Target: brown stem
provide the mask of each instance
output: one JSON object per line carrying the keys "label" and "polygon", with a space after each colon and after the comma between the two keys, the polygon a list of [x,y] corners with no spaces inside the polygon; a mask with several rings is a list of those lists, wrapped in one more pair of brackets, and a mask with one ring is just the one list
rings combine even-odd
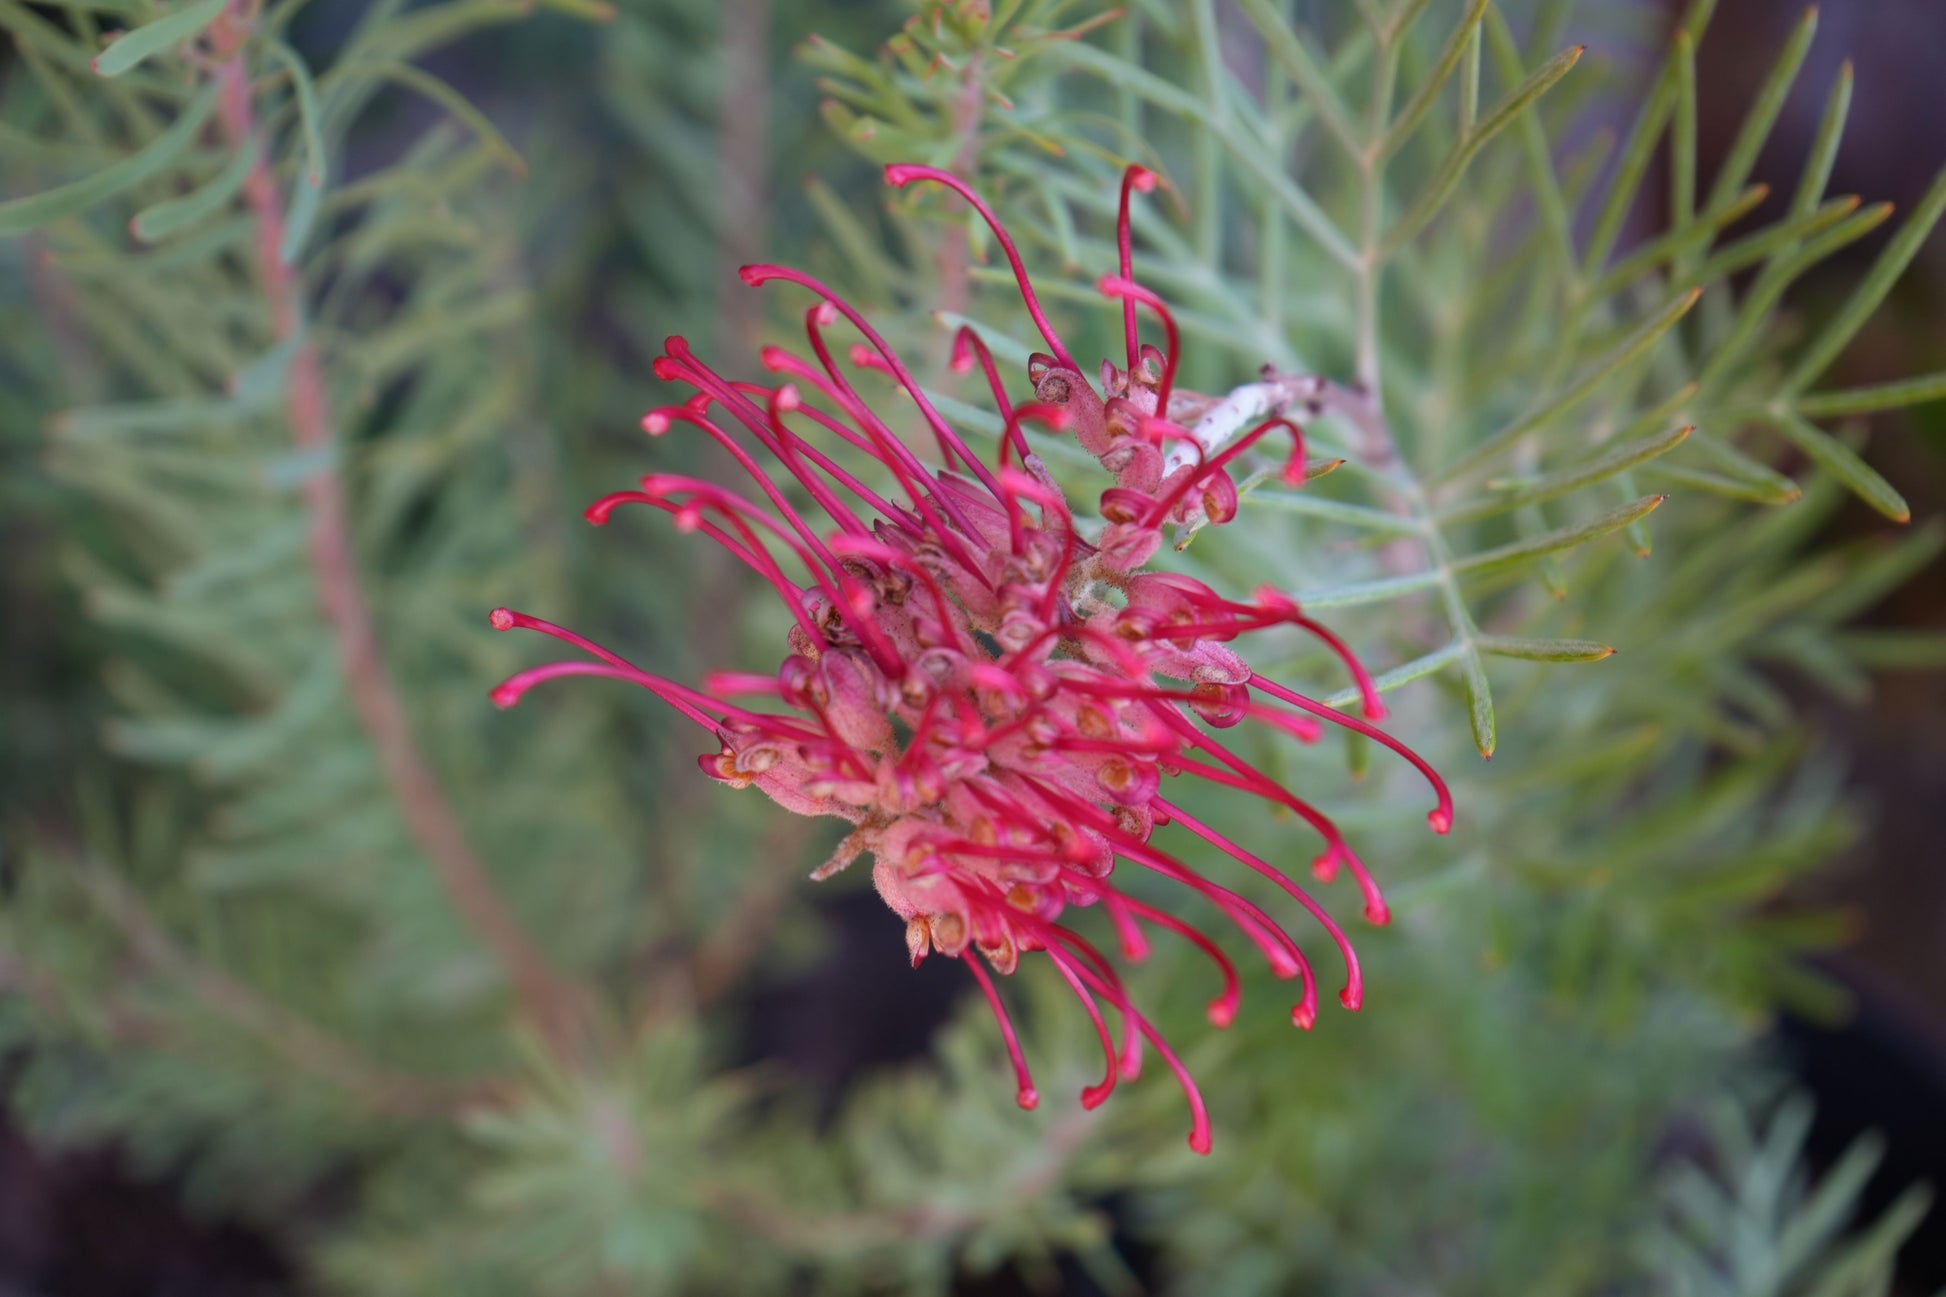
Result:
{"label": "brown stem", "polygon": [[[301,488],[309,520],[308,552],[321,608],[335,640],[341,670],[354,711],[379,756],[408,827],[460,915],[501,964],[528,1023],[563,1057],[571,1056],[582,1041],[577,989],[550,962],[513,915],[470,847],[436,777],[416,745],[403,704],[384,663],[370,609],[361,589],[342,482],[327,465],[312,473]],[[254,219],[255,268],[271,311],[275,339],[285,342],[301,328],[298,282],[280,255],[285,220],[275,182],[258,139],[250,81],[240,49],[243,28],[240,21],[217,34],[220,123],[231,147],[254,151],[243,192]],[[324,452],[332,444],[334,419],[316,345],[302,340],[289,362],[286,408],[295,447],[301,452]],[[245,11],[233,2],[231,14],[240,19]]]}

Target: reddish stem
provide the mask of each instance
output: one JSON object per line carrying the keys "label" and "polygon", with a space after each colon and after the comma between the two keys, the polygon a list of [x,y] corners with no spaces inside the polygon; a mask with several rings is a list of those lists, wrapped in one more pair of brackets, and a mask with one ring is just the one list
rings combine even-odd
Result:
{"label": "reddish stem", "polygon": [[[385,666],[372,616],[361,588],[342,483],[335,472],[321,468],[303,483],[302,494],[308,516],[308,554],[321,609],[333,636],[352,707],[382,763],[406,824],[460,915],[501,964],[526,1019],[559,1055],[572,1055],[579,1035],[576,987],[550,963],[507,906],[466,839],[433,770],[417,748],[403,704]],[[280,197],[259,141],[249,76],[240,49],[243,28],[238,22],[235,45],[220,50],[218,117],[231,148],[255,150],[242,191],[254,220],[255,269],[271,311],[275,340],[284,342],[300,329],[300,285],[280,254],[285,225]],[[294,444],[299,452],[322,452],[333,443],[333,419],[320,357],[309,341],[298,344],[290,361],[286,406]]]}

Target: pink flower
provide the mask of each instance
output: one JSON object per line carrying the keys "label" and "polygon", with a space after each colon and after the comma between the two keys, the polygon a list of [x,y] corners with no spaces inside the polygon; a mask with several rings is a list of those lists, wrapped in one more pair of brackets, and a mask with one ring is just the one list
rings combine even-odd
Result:
{"label": "pink flower", "polygon": [[[1128,961],[1142,959],[1154,928],[1198,946],[1221,979],[1207,1017],[1220,1028],[1238,1011],[1238,978],[1229,956],[1205,933],[1115,884],[1117,866],[1154,871],[1218,908],[1280,976],[1301,981],[1292,1021],[1309,1030],[1318,1012],[1315,979],[1300,947],[1271,914],[1157,843],[1165,824],[1274,882],[1329,932],[1348,970],[1339,1001],[1355,1011],[1363,995],[1352,943],[1324,909],[1285,872],[1183,810],[1164,789],[1185,776],[1248,792],[1297,813],[1322,839],[1315,877],[1350,870],[1374,924],[1390,917],[1377,884],[1330,819],[1240,756],[1215,733],[1250,718],[1311,742],[1325,721],[1358,731],[1402,754],[1430,779],[1438,801],[1428,820],[1442,834],[1453,822],[1448,790],[1427,763],[1374,726],[1384,710],[1370,677],[1342,642],[1273,590],[1237,603],[1182,575],[1143,571],[1167,523],[1225,522],[1238,507],[1229,465],[1276,432],[1292,441],[1284,480],[1304,480],[1301,430],[1284,417],[1268,417],[1218,453],[1206,454],[1185,425],[1213,401],[1174,388],[1180,341],[1166,304],[1132,279],[1128,218],[1130,191],[1153,188],[1153,176],[1132,166],[1122,182],[1119,271],[1098,286],[1123,306],[1126,367],[1103,363],[1093,386],[1043,314],[1012,240],[991,209],[953,175],[923,166],[889,166],[889,183],[936,182],[957,191],[989,222],[1050,353],[1032,357],[1032,399],[1012,403],[982,340],[964,328],[954,340],[954,369],[981,368],[1006,428],[993,465],[978,459],[873,326],[817,279],[782,266],[745,266],[747,284],[785,280],[815,295],[804,321],[810,356],[766,348],[767,384],[722,377],[673,336],[654,372],[696,393],[643,418],[651,436],[686,425],[717,441],[750,477],[749,495],[694,478],[654,473],[586,510],[597,525],[623,504],[645,504],[712,538],[776,589],[794,619],[789,653],[774,676],[716,672],[701,691],[658,677],[570,631],[516,611],[495,610],[494,627],[538,629],[586,655],[517,673],[492,693],[506,707],[539,682],[568,674],[613,677],[645,687],[714,736],[720,748],[699,760],[704,773],[735,788],[755,787],[790,812],[840,817],[854,826],[818,879],[869,853],[877,891],[902,920],[913,964],[934,953],[962,961],[991,1004],[1014,1065],[1023,1108],[1039,1099],[991,971],[1012,975],[1023,953],[1042,954],[1072,991],[1099,1036],[1107,1071],[1080,1096],[1090,1109],[1138,1071],[1146,1041],[1177,1077],[1192,1113],[1191,1147],[1207,1153],[1210,1127],[1199,1090],[1170,1046],[1129,999],[1114,961],[1062,920],[1071,907],[1101,907]],[[1305,628],[1341,658],[1363,695],[1363,721],[1259,676],[1228,645],[1243,633],[1279,624]],[[836,363],[826,333],[841,315],[865,338],[853,362],[889,375],[913,401],[937,443],[937,468],[904,444]],[[1101,527],[1083,527],[1023,434],[1027,424],[1074,438],[1115,476],[1100,498]],[[886,499],[844,466],[873,459],[898,483]],[[1136,307],[1160,317],[1166,346],[1139,344]]]}

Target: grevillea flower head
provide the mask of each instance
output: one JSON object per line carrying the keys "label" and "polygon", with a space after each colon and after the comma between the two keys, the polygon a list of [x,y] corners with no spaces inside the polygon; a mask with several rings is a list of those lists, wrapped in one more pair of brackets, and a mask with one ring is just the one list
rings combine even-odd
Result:
{"label": "grevillea flower head", "polygon": [[[1188,778],[1246,792],[1297,814],[1322,841],[1312,872],[1326,883],[1343,867],[1355,878],[1371,923],[1390,918],[1378,886],[1331,819],[1238,754],[1218,734],[1248,719],[1312,742],[1325,722],[1356,730],[1406,757],[1433,785],[1435,831],[1451,827],[1451,798],[1434,770],[1374,724],[1384,713],[1372,679],[1339,639],[1274,590],[1237,602],[1184,575],[1144,570],[1168,526],[1227,521],[1238,507],[1230,465],[1272,437],[1290,444],[1283,479],[1304,481],[1302,430],[1274,413],[1218,449],[1198,432],[1221,401],[1176,389],[1180,340],[1167,304],[1133,278],[1129,231],[1130,194],[1154,187],[1151,173],[1130,167],[1121,186],[1118,271],[1097,286],[1123,309],[1125,365],[1103,362],[1092,384],[1045,316],[1011,237],[984,200],[951,174],[924,166],[889,166],[890,184],[938,183],[960,194],[989,224],[1048,349],[1029,363],[1031,397],[1014,402],[978,334],[962,328],[953,341],[952,368],[981,371],[1005,426],[992,464],[979,459],[868,320],[807,273],[768,264],[742,268],[750,286],[781,279],[812,294],[804,322],[808,354],[766,347],[764,383],[725,378],[672,336],[654,372],[694,393],[643,418],[651,436],[687,427],[717,442],[750,479],[745,493],[691,477],[654,473],[586,510],[598,525],[623,505],[645,505],[714,540],[776,591],[792,618],[788,653],[774,675],[716,672],[698,689],[664,679],[560,626],[501,608],[492,625],[540,630],[584,655],[517,673],[493,692],[508,707],[539,682],[566,675],[610,676],[648,689],[717,740],[701,770],[733,788],[755,788],[792,813],[838,817],[854,826],[815,879],[869,855],[877,892],[902,920],[913,965],[934,954],[961,962],[998,1018],[1025,1108],[1039,1098],[992,974],[1012,975],[1025,955],[1043,956],[1074,995],[1099,1038],[1107,1070],[1080,1098],[1091,1109],[1138,1072],[1146,1046],[1176,1075],[1192,1113],[1191,1147],[1206,1153],[1211,1135],[1202,1096],[1174,1050],[1130,999],[1117,963],[1065,921],[1071,909],[1100,907],[1127,962],[1141,959],[1156,928],[1192,943],[1212,962],[1220,983],[1207,1017],[1225,1027],[1238,1011],[1239,977],[1226,951],[1200,929],[1122,888],[1117,869],[1152,871],[1213,906],[1299,994],[1292,1021],[1308,1030],[1318,1016],[1316,981],[1302,948],[1266,909],[1190,864],[1163,840],[1170,836],[1268,878],[1329,933],[1347,970],[1339,1001],[1357,1010],[1363,990],[1353,945],[1328,912],[1282,869],[1181,808],[1167,785]],[[1241,634],[1276,625],[1303,628],[1339,656],[1359,688],[1364,718],[1348,715],[1257,674],[1230,646]],[[885,374],[910,398],[938,447],[934,466],[905,444],[836,360],[828,333],[841,317],[861,335],[851,368]],[[1074,439],[1112,474],[1095,522],[1083,522],[1026,440],[1026,427]],[[885,494],[849,469],[862,456],[891,478]],[[1138,307],[1160,320],[1164,346],[1140,343]]]}

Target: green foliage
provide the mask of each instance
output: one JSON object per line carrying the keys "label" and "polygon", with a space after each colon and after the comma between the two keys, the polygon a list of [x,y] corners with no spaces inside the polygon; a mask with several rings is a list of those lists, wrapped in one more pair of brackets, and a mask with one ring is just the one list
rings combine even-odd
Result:
{"label": "green foliage", "polygon": [[1803,1294],[1809,1297],[1885,1292],[1884,1276],[1893,1256],[1924,1216],[1932,1195],[1920,1186],[1909,1190],[1868,1229],[1841,1243],[1841,1233],[1857,1210],[1857,1199],[1883,1155],[1882,1142],[1868,1135],[1855,1142],[1816,1185],[1807,1184],[1798,1163],[1813,1115],[1807,1102],[1796,1098],[1779,1105],[1763,1131],[1754,1129],[1751,1114],[1730,1101],[1713,1106],[1707,1117],[1711,1170],[1691,1161],[1669,1167],[1659,1188],[1664,1214],[1645,1233],[1639,1248],[1658,1292],[1694,1297],[1710,1294]]}
{"label": "green foliage", "polygon": [[[774,1069],[733,1067],[756,967],[787,977],[815,948],[795,871],[816,854],[803,824],[693,776],[690,743],[645,706],[591,687],[502,716],[484,690],[521,659],[484,621],[502,602],[651,644],[657,670],[772,664],[783,629],[679,536],[567,533],[569,510],[649,468],[702,463],[695,449],[635,441],[655,324],[701,334],[728,319],[717,239],[726,94],[713,5],[554,3],[571,18],[615,18],[597,44],[566,21],[538,21],[492,50],[516,75],[486,96],[433,75],[429,53],[531,14],[503,0],[375,1],[322,59],[294,4],[64,4],[54,17],[0,0],[21,55],[0,84],[1,228],[12,313],[47,322],[22,345],[67,547],[59,579],[93,615],[107,722],[69,811],[7,826],[32,848],[0,921],[1,1033],[25,1058],[12,1101],[49,1140],[117,1139],[213,1204],[282,1224],[329,1289],[354,1293],[945,1292],[959,1272],[1084,1270],[1107,1292],[1139,1290],[1118,1222],[1171,1292],[1855,1292],[1883,1283],[1920,1199],[1846,1235],[1870,1148],[1805,1184],[1802,1109],[1785,1104],[1760,1136],[1715,1098],[1773,1007],[1843,1009],[1799,957],[1842,938],[1842,921],[1775,907],[1786,884],[1833,859],[1859,822],[1792,691],[1805,682],[1856,700],[1881,667],[1940,663],[1938,640],[1860,632],[1854,618],[1938,553],[1936,524],[1831,547],[1822,526],[1847,493],[1902,521],[1907,506],[1864,457],[1851,417],[1946,395],[1946,376],[1816,390],[1946,209],[1939,180],[1835,311],[1800,334],[1783,325],[1793,286],[1888,214],[1824,192],[1850,97],[1845,73],[1787,203],[1770,211],[1750,177],[1813,39],[1810,17],[1791,35],[1716,175],[1698,175],[1695,50],[1711,5],[1691,5],[1617,149],[1576,126],[1605,68],[1558,38],[1567,5],[1361,2],[1311,32],[1277,0],[1097,8],[1050,0],[928,5],[903,26],[863,9],[800,45],[830,132],[866,159],[952,166],[1008,216],[1080,356],[1119,348],[1093,277],[1112,268],[1118,169],[1139,160],[1167,180],[1136,212],[1136,268],[1178,311],[1186,384],[1211,393],[1249,389],[1261,366],[1318,379],[1305,419],[1315,476],[1296,491],[1254,474],[1238,519],[1164,559],[1227,590],[1272,584],[1328,617],[1377,669],[1404,734],[1456,778],[1460,825],[1429,845],[1417,791],[1364,742],[1250,753],[1333,806],[1389,886],[1395,928],[1366,935],[1369,1009],[1291,1033],[1269,974],[1250,971],[1236,1027],[1202,1031],[1195,952],[1160,947],[1136,984],[1207,1087],[1219,1134],[1209,1162],[1181,1148],[1175,1093],[1149,1078],[1088,1114],[1072,1098],[1093,1077],[1087,1024],[1031,967],[1014,981],[1044,1104],[1015,1109],[981,1004],[942,1032],[934,1061],[856,1080],[826,1114]],[[821,153],[800,72],[777,70],[770,186],[818,164],[772,233],[901,332],[942,409],[988,439],[999,427],[944,365],[946,328],[972,322],[1016,380],[1030,335],[984,225],[934,190],[893,196]],[[1710,1114],[1713,1157],[1657,1171],[1656,1137],[1694,1110]],[[352,1206],[325,1225],[282,1219],[324,1175],[350,1173]],[[1212,795],[1240,838],[1305,849],[1290,823]],[[1669,163],[1667,223],[1623,242],[1658,156]],[[1328,660],[1308,653],[1274,665],[1348,706]],[[1036,449],[1080,488],[1094,463],[1051,440]]]}

